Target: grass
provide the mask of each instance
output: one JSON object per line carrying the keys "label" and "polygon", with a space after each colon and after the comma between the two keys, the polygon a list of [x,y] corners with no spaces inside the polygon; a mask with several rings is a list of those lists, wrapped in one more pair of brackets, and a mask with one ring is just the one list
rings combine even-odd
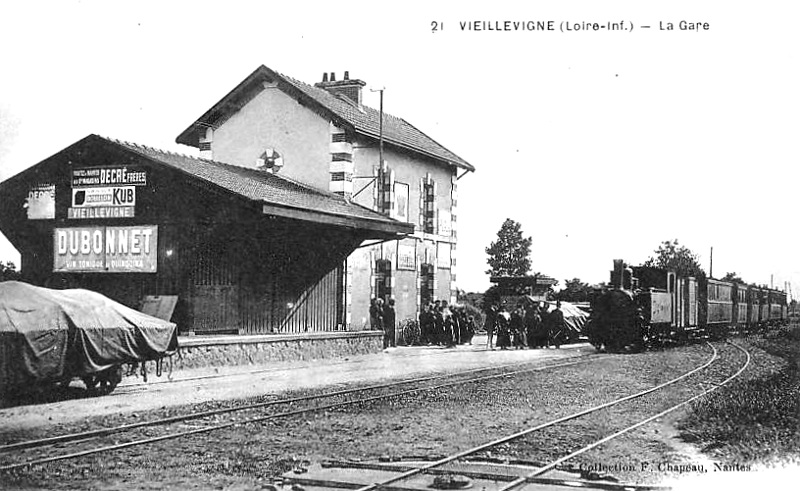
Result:
{"label": "grass", "polygon": [[701,445],[703,451],[721,460],[733,460],[744,463],[759,464],[798,459],[800,455],[800,326],[796,323],[771,332],[751,344],[764,352],[784,361],[776,371],[765,371],[757,376],[740,382],[735,382],[712,397],[700,400],[692,406],[689,416],[680,426],[684,440]]}

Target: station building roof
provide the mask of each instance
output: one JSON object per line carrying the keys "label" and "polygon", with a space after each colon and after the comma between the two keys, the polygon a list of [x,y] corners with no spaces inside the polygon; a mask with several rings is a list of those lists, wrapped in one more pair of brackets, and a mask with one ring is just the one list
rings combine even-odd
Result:
{"label": "station building roof", "polygon": [[[72,148],[90,145],[103,145],[134,154],[154,164],[169,167],[231,194],[261,205],[264,214],[337,226],[361,229],[371,233],[374,238],[386,238],[413,233],[414,225],[398,221],[350,201],[339,195],[312,187],[288,178],[253,168],[247,168],[171,152],[143,145],[107,138],[92,134],[46,160],[45,162]],[[0,184],[0,196],[6,193],[9,188],[28,174],[37,174],[39,170],[36,165]]]}
{"label": "station building roof", "polygon": [[[306,84],[261,65],[243,81],[187,128],[176,138],[176,142],[195,147],[199,146],[198,128],[217,127],[240,109],[259,92],[264,89],[264,83],[277,83],[277,87],[300,102],[328,118],[339,126],[370,138],[378,139],[380,135],[380,112],[363,104],[355,104],[346,98],[335,95],[322,88]],[[389,115],[384,112],[383,125],[383,137],[385,142],[434,159],[443,163],[472,171],[476,170],[473,166],[400,117]]]}

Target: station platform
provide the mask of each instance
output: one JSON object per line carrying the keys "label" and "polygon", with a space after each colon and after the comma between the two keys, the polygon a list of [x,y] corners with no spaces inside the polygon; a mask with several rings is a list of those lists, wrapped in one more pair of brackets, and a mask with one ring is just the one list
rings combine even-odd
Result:
{"label": "station platform", "polygon": [[[559,349],[487,350],[485,336],[475,336],[472,345],[461,345],[451,348],[435,346],[420,346],[389,348],[377,353],[316,360],[278,362],[263,364],[212,367],[208,366],[162,373],[160,378],[151,373],[146,382],[140,377],[126,377],[113,393],[103,396],[78,398],[49,403],[11,407],[0,409],[0,416],[8,430],[32,428],[77,421],[88,417],[137,412],[216,400],[240,399],[289,391],[341,386],[354,383],[372,383],[402,378],[527,362],[546,364],[596,352],[594,348],[587,343],[564,345]],[[77,380],[72,383],[77,389],[83,385]]]}

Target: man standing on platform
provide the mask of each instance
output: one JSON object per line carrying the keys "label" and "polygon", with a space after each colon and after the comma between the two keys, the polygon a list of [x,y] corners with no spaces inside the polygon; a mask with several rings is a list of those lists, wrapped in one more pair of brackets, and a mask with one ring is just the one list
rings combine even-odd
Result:
{"label": "man standing on platform", "polygon": [[497,318],[497,310],[495,305],[490,305],[486,312],[484,327],[487,334],[487,349],[493,350],[493,338],[496,326]]}
{"label": "man standing on platform", "polygon": [[384,308],[383,313],[384,343],[384,348],[390,347],[396,347],[395,332],[395,323],[396,319],[395,304],[395,300],[390,298],[387,304]]}
{"label": "man standing on platform", "polygon": [[549,332],[550,342],[558,349],[562,343],[562,342],[565,337],[565,325],[563,313],[561,309],[561,305],[560,300],[556,302],[556,309],[549,314],[550,327]]}

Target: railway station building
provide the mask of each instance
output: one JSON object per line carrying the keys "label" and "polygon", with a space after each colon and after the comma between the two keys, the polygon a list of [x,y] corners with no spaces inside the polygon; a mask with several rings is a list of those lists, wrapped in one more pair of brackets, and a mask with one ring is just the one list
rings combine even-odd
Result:
{"label": "railway station building", "polygon": [[0,229],[21,253],[23,279],[35,284],[56,288],[89,288],[138,309],[147,298],[175,297],[173,318],[182,334],[197,339],[202,335],[301,336],[358,344],[370,336],[369,305],[371,298],[395,299],[398,322],[416,318],[422,303],[433,299],[454,300],[456,272],[457,180],[475,168],[400,118],[384,114],[360,103],[364,81],[325,75],[322,82],[311,86],[261,66],[182,132],[176,141],[196,148],[197,157],[169,152],[138,144],[91,135],[0,184]]}
{"label": "railway station building", "polygon": [[246,167],[259,168],[338,194],[348,201],[407,225],[409,233],[404,239],[385,241],[357,248],[341,265],[345,295],[343,299],[344,323],[351,330],[369,329],[369,303],[372,298],[395,299],[398,322],[416,318],[423,304],[434,299],[455,302],[457,239],[457,181],[474,167],[401,118],[386,114],[361,103],[365,81],[350,78],[348,71],[337,81],[335,73],[324,74],[320,82],[310,85],[261,66],[181,133],[176,141],[199,149],[201,156]]}

